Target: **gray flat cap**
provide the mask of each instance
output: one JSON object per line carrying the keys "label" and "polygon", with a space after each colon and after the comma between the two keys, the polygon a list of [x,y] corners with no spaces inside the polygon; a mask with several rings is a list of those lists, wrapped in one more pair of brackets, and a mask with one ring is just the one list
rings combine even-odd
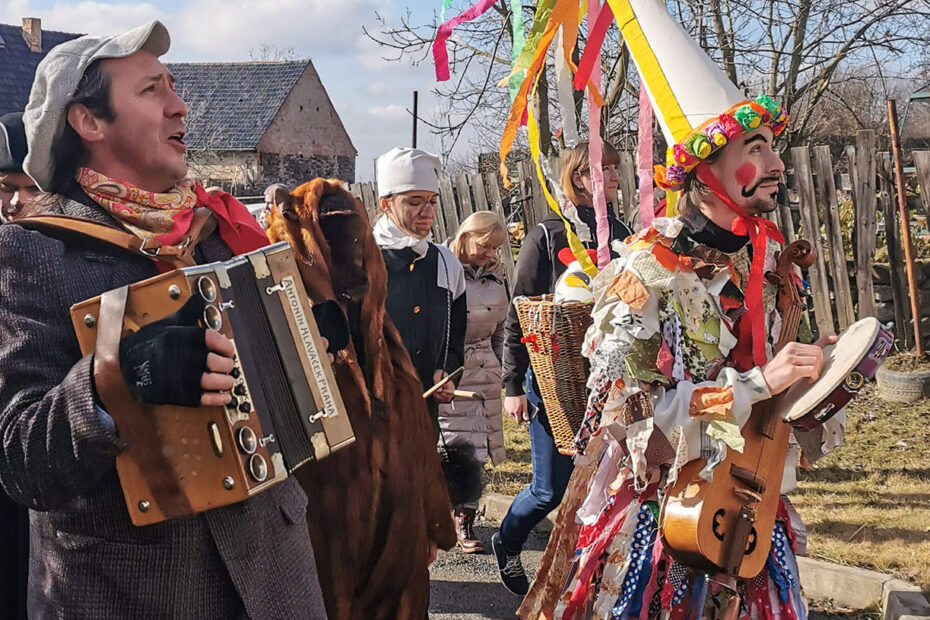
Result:
{"label": "gray flat cap", "polygon": [[84,36],[61,44],[53,48],[38,65],[29,100],[24,113],[24,121],[29,149],[24,165],[25,172],[45,191],[50,187],[53,170],[53,150],[63,134],[66,118],[65,107],[74,95],[80,80],[89,66],[96,60],[129,56],[143,49],[161,57],[170,48],[170,37],[164,25],[158,21],[153,21],[116,36]]}

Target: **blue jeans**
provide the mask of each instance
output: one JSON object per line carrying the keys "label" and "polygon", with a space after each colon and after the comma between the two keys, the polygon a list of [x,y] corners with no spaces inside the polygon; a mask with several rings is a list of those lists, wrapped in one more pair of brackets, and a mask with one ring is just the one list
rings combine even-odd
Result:
{"label": "blue jeans", "polygon": [[537,412],[529,424],[532,461],[532,481],[513,501],[507,514],[501,524],[499,532],[501,541],[506,549],[515,552],[521,550],[531,530],[553,510],[559,506],[573,470],[573,457],[560,454],[555,446],[550,425],[540,398],[535,389],[535,380],[528,371],[526,385],[527,400],[531,410],[535,408]]}

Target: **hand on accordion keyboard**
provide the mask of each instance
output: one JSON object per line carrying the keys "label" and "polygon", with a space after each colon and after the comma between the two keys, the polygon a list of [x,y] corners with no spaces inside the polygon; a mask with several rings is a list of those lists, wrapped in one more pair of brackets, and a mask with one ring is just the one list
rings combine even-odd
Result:
{"label": "hand on accordion keyboard", "polygon": [[229,374],[234,368],[234,348],[232,342],[220,333],[212,330],[206,330],[205,341],[208,352],[206,359],[206,370],[202,375],[200,385],[203,391],[200,401],[201,406],[223,406],[230,402],[231,397],[229,392],[234,386],[234,378]]}
{"label": "hand on accordion keyboard", "polygon": [[234,386],[234,379],[228,374],[233,368],[234,348],[232,342],[219,333],[199,326],[198,319],[202,316],[204,301],[198,296],[192,296],[178,312],[126,335],[120,343],[120,366],[127,385],[143,403],[152,405],[205,406],[225,405],[232,398],[228,392]]}

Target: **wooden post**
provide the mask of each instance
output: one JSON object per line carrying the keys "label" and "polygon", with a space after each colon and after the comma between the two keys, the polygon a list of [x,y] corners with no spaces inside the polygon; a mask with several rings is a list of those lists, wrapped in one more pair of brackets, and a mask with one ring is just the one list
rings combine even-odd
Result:
{"label": "wooden post", "polygon": [[378,217],[380,210],[378,207],[379,200],[378,199],[377,192],[373,183],[369,182],[361,185],[362,200],[371,221],[374,222]]}
{"label": "wooden post", "polygon": [[483,174],[477,173],[471,177],[470,182],[474,199],[474,212],[489,210]]}
{"label": "wooden post", "polygon": [[441,205],[441,198],[440,202],[437,206],[432,228],[433,237],[433,241],[437,243],[443,243],[449,239],[450,235],[446,228]]}
{"label": "wooden post", "polygon": [[438,215],[441,214],[444,220],[445,231],[448,236],[454,235],[458,228],[458,219],[455,202],[455,198],[452,186],[452,182],[450,178],[444,176],[439,178],[440,200],[440,207]]}
{"label": "wooden post", "polygon": [[902,341],[907,349],[913,346],[913,335],[907,330],[908,312],[908,306],[906,286],[904,279],[905,268],[902,261],[901,250],[899,242],[900,236],[893,190],[893,170],[890,153],[882,152],[877,154],[877,167],[879,186],[879,200],[882,208],[888,257],[890,281],[894,308],[895,324],[895,336]]}
{"label": "wooden post", "polygon": [[474,209],[472,201],[468,175],[462,172],[455,180],[455,186],[457,191],[459,212],[459,223],[473,213]]}
{"label": "wooden post", "polygon": [[615,215],[630,225],[634,232],[638,231],[640,219],[638,203],[636,199],[637,191],[636,177],[634,159],[629,151],[620,151],[620,162],[619,166],[620,180],[619,192],[622,204],[622,211],[618,208]]}
{"label": "wooden post", "polygon": [[527,168],[522,161],[517,164],[519,177],[520,197],[520,203],[524,216],[525,228],[528,232],[537,222],[535,213],[532,202],[532,186],[531,181],[527,173]]}
{"label": "wooden post", "polygon": [[539,178],[537,174],[535,162],[531,159],[524,160],[523,164],[527,169],[526,173],[527,177],[530,181],[530,190],[532,194],[532,208],[534,212],[536,222],[540,222],[548,216],[550,210],[548,203],[543,191]]}
{"label": "wooden post", "polygon": [[862,130],[857,133],[855,156],[853,161],[854,177],[853,194],[855,210],[856,232],[856,276],[858,295],[858,318],[874,316],[877,310],[875,302],[871,267],[874,257],[876,234],[876,193],[875,180],[876,176],[874,156],[875,150],[875,135],[873,130]]}
{"label": "wooden post", "polygon": [[816,260],[809,270],[814,306],[815,319],[819,334],[823,335],[835,332],[829,293],[829,284],[826,275],[820,229],[820,220],[817,209],[809,148],[805,146],[792,148],[792,158],[795,168],[795,178],[797,183],[802,226],[804,230],[804,238],[810,242],[816,253]]}
{"label": "wooden post", "polygon": [[911,313],[913,324],[916,354],[920,357],[923,353],[923,344],[921,330],[920,302],[915,272],[914,253],[911,240],[909,211],[907,205],[898,122],[895,99],[888,99],[887,104],[894,163],[899,215],[901,219],[901,235],[903,241],[911,304]]}
{"label": "wooden post", "polygon": [[[501,219],[506,224],[507,220],[503,208],[498,185],[497,175],[493,173],[485,173],[484,176],[486,182],[485,185],[490,207]],[[514,283],[515,264],[508,230],[507,238],[501,248],[502,262],[507,279],[508,292],[512,291],[513,281]]]}
{"label": "wooden post", "polygon": [[793,217],[791,211],[790,204],[778,204],[776,212],[776,216],[774,220],[785,237],[786,241],[786,245],[792,243],[797,240],[797,233],[794,224]]}
{"label": "wooden post", "polygon": [[930,223],[930,151],[913,151],[912,154],[917,174],[921,198],[927,218],[927,222]]}
{"label": "wooden post", "polygon": [[833,291],[839,330],[844,330],[855,321],[849,276],[843,243],[838,210],[839,209],[829,146],[818,146],[813,148],[814,154],[814,169],[817,174],[817,201],[823,210],[823,219],[828,247],[830,274],[833,281]]}

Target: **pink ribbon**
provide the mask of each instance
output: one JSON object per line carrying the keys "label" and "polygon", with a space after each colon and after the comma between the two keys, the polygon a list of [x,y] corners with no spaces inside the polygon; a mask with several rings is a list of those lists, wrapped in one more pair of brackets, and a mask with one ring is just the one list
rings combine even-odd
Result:
{"label": "pink ribbon", "polygon": [[496,3],[496,0],[479,0],[477,3],[459,15],[445,22],[438,29],[433,46],[433,52],[437,81],[446,81],[450,79],[448,52],[446,42],[456,26],[473,20],[480,16]]}
{"label": "pink ribbon", "polygon": [[[610,227],[605,196],[602,164],[603,152],[603,142],[600,135],[601,120],[600,116],[601,108],[597,103],[590,87],[588,91],[589,115],[589,160],[590,174],[593,191],[592,201],[596,216],[596,226],[598,265],[599,269],[603,269],[610,261]],[[588,23],[596,23],[601,14],[611,11],[605,2],[603,10],[600,5],[600,0],[590,0],[588,7]],[[601,50],[598,46],[594,60],[594,66],[598,70],[592,71],[591,83],[594,89],[599,90],[601,82]]]}
{"label": "pink ribbon", "polygon": [[639,204],[641,223],[642,228],[650,226],[655,216],[654,203],[653,174],[653,111],[645,82],[641,80],[639,102],[637,162],[637,166],[639,173]]}

